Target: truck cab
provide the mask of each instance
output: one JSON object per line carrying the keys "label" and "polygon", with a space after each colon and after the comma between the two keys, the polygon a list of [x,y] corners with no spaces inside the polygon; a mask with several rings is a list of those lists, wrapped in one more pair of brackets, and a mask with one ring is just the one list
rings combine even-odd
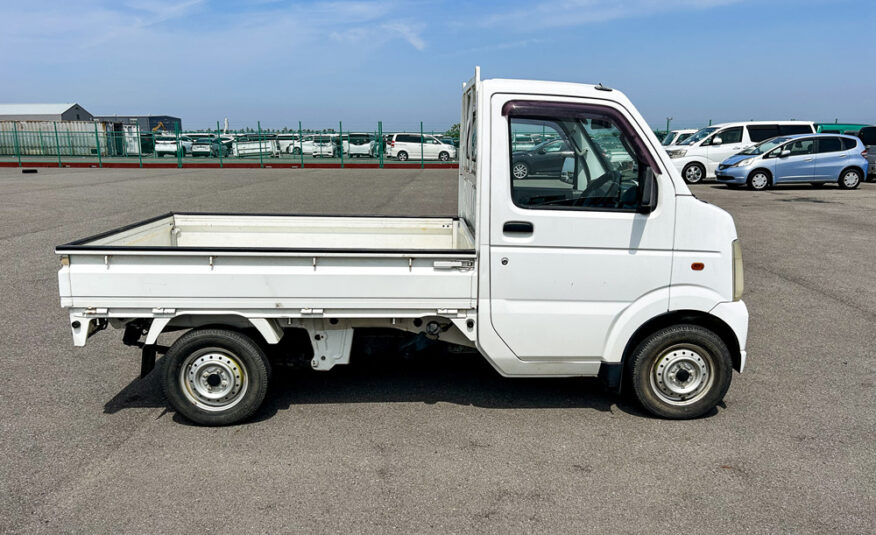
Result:
{"label": "truck cab", "polygon": [[[107,323],[126,329],[126,343],[143,346],[144,369],[155,356],[157,336],[165,329],[192,329],[166,350],[163,382],[171,404],[192,421],[209,425],[232,423],[250,416],[262,402],[270,364],[265,347],[277,346],[294,329],[306,330],[315,371],[347,363],[356,328],[389,327],[476,349],[501,375],[512,377],[601,377],[612,390],[630,389],[646,411],[663,418],[695,418],[714,409],[730,386],[732,371],[745,369],[748,312],[741,298],[743,287],[741,249],[730,214],[695,198],[641,115],[621,92],[603,86],[518,80],[481,80],[478,71],[463,87],[456,218],[362,218],[172,214],[58,247],[62,306],[68,307],[77,346]],[[564,140],[568,150],[562,166],[551,173],[515,177],[512,167],[515,140],[528,134]],[[207,359],[205,350],[214,351],[219,363]]]}

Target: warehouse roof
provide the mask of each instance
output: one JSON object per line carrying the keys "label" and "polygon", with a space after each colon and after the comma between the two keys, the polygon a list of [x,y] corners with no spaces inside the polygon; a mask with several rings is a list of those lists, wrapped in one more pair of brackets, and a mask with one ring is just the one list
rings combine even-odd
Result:
{"label": "warehouse roof", "polygon": [[63,103],[51,104],[38,103],[34,104],[0,104],[0,115],[58,115],[62,114],[71,108],[77,105],[76,103]]}

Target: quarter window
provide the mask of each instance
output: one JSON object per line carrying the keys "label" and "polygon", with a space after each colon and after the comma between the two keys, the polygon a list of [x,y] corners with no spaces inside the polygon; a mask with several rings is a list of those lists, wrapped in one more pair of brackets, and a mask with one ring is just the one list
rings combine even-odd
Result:
{"label": "quarter window", "polygon": [[842,143],[842,150],[849,150],[854,149],[857,145],[856,141],[854,139],[846,138],[840,138]]}
{"label": "quarter window", "polygon": [[[576,210],[611,210],[632,211],[638,206],[640,177],[647,167],[642,161],[634,143],[626,133],[631,131],[628,125],[619,125],[613,117],[589,111],[581,111],[573,107],[548,108],[543,114],[524,107],[509,113],[509,145],[512,198],[517,206],[529,209]],[[515,150],[515,141],[525,134],[537,135],[546,141],[529,150]]]}
{"label": "quarter window", "polygon": [[760,142],[779,135],[779,130],[778,125],[773,124],[771,125],[748,125],[747,127],[749,134],[750,142]]}

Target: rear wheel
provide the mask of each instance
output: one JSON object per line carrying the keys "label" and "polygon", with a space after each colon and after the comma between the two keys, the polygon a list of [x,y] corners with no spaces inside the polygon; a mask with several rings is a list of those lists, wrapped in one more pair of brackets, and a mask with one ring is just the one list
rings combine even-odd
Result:
{"label": "rear wheel", "polygon": [[661,329],[642,341],[633,353],[627,371],[637,399],[646,410],[657,416],[672,419],[687,419],[699,417],[711,410],[722,400],[730,385],[732,373],[732,359],[726,344],[712,331],[696,325],[682,324]]}
{"label": "rear wheel", "polygon": [[855,189],[860,185],[862,173],[858,170],[853,168],[844,170],[840,175],[838,183],[841,189]]}
{"label": "rear wheel", "polygon": [[253,340],[239,332],[221,329],[199,329],[188,332],[177,340],[169,349],[166,355],[162,382],[165,394],[172,406],[181,414],[197,424],[213,426],[234,424],[251,416],[259,407],[264,399],[269,379],[270,365],[263,351]]}
{"label": "rear wheel", "polygon": [[683,177],[685,181],[690,184],[695,184],[701,182],[705,177],[706,172],[704,166],[698,163],[690,163],[683,168]]}
{"label": "rear wheel", "polygon": [[408,153],[404,151],[400,151],[397,155],[397,159],[401,161],[405,161],[408,160]]}
{"label": "rear wheel", "polygon": [[768,188],[771,182],[771,177],[767,171],[759,169],[752,172],[748,177],[747,184],[750,189],[759,191]]}

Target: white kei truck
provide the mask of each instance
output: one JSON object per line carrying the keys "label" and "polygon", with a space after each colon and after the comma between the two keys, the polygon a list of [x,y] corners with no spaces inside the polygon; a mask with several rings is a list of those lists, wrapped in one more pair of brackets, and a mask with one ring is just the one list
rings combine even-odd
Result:
{"label": "white kei truck", "polygon": [[[356,329],[391,328],[474,349],[505,377],[600,377],[612,390],[629,389],[648,412],[663,418],[688,419],[713,411],[729,388],[732,372],[745,368],[748,312],[740,298],[743,288],[741,252],[733,220],[724,210],[695,198],[641,115],[620,91],[597,85],[501,79],[481,80],[479,70],[463,87],[457,217],[369,217],[171,213],[57,247],[61,306],[68,310],[75,346],[84,346],[90,336],[109,325],[124,330],[123,343],[141,348],[141,375],[149,372],[162,352],[161,380],[168,402],[185,417],[201,425],[229,425],[250,417],[264,400],[274,358],[287,351],[301,351],[311,369],[324,371],[348,362]],[[511,173],[513,136],[530,132],[561,137],[570,149],[554,172],[518,179]],[[168,348],[157,344],[160,333],[186,330]],[[617,162],[607,156],[621,148],[630,156]]]}

